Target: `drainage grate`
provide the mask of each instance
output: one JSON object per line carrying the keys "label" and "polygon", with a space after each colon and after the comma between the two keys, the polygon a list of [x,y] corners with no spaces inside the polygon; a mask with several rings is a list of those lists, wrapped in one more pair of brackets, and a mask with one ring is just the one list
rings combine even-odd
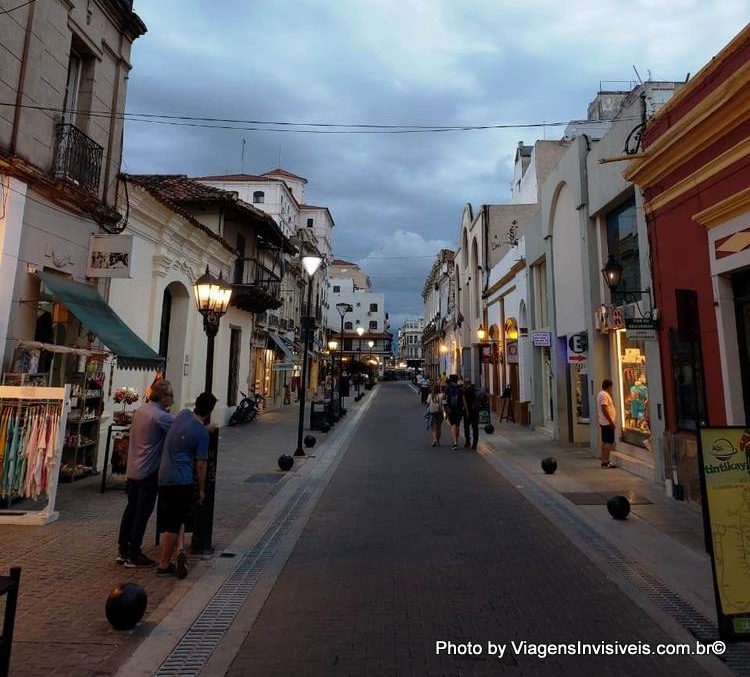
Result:
{"label": "drainage grate", "polygon": [[[707,618],[660,579],[649,572],[641,565],[608,541],[581,519],[570,506],[557,502],[533,482],[529,481],[529,477],[519,469],[493,454],[496,461],[502,468],[503,475],[515,485],[524,484],[538,506],[555,513],[556,517],[578,534],[587,545],[604,557],[609,567],[619,573],[631,584],[648,597],[651,602],[674,619],[699,640],[704,643],[710,643],[719,639],[717,624]],[[727,649],[721,660],[739,677],[750,677],[750,646],[738,644],[727,644]]]}
{"label": "drainage grate", "polygon": [[256,545],[241,559],[237,567],[221,586],[189,629],[162,664],[155,674],[159,676],[197,676],[208,661],[259,580],[267,563],[273,558],[278,544],[287,533],[306,502],[309,492],[303,487],[290,498],[280,515],[272,522]]}
{"label": "drainage grate", "polygon": [[250,476],[245,479],[245,483],[275,483],[279,481],[284,475],[280,473],[259,473]]}
{"label": "drainage grate", "polygon": [[560,492],[561,495],[576,505],[588,506],[589,505],[605,505],[611,496],[623,495],[627,498],[631,505],[649,505],[654,504],[650,500],[642,496],[635,494],[632,490],[622,491],[616,490],[608,493],[594,492]]}

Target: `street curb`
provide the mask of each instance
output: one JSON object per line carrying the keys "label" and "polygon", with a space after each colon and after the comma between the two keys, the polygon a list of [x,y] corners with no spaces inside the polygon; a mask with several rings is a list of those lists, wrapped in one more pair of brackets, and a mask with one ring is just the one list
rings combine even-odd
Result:
{"label": "street curb", "polygon": [[[297,492],[304,487],[311,489],[306,497],[303,513],[296,518],[294,526],[284,538],[232,625],[216,648],[215,655],[203,667],[202,674],[223,674],[229,666],[272,588],[317,502],[343,456],[361,419],[375,398],[369,396],[362,405],[350,411],[351,417],[340,423],[330,436],[317,448],[314,456],[301,457],[300,467],[285,478],[285,484],[230,545],[225,552],[237,553],[234,558],[217,557],[189,591],[180,593],[176,590],[162,604],[169,602],[173,595],[182,594],[180,598],[151,631],[129,659],[122,665],[116,674],[124,676],[153,675],[170,655],[220,588],[238,567],[244,557],[261,539]],[[234,627],[239,620],[242,631],[238,634]],[[159,618],[158,608],[153,616]]]}
{"label": "street curb", "polygon": [[[600,530],[599,526],[584,513],[575,511],[564,497],[553,488],[541,482],[511,460],[504,458],[484,441],[480,441],[478,448],[480,456],[497,472],[513,485],[520,494],[545,517],[610,580],[615,584],[656,622],[677,642],[694,643],[697,637],[683,622],[663,609],[642,590],[629,580],[625,572],[592,544],[583,533],[570,528],[570,520],[575,521],[592,532],[616,552],[623,546]],[[710,674],[725,677],[736,675],[723,661],[711,656],[690,656]],[[494,434],[510,446],[513,442],[499,433]],[[649,571],[650,575],[663,585],[658,572]]]}

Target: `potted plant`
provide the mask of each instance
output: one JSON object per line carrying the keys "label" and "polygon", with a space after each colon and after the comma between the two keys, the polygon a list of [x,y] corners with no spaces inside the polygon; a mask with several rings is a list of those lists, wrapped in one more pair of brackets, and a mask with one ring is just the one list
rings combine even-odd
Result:
{"label": "potted plant", "polygon": [[117,404],[122,404],[122,410],[114,412],[113,417],[115,425],[129,425],[132,420],[132,412],[126,411],[126,406],[136,403],[140,398],[139,394],[134,388],[126,387],[121,387],[116,390],[113,395],[113,401]]}

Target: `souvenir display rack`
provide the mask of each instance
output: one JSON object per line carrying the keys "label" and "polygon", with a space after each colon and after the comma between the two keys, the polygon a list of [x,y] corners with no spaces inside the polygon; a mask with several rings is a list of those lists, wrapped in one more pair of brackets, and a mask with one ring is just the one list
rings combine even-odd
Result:
{"label": "souvenir display rack", "polygon": [[[46,497],[46,502],[42,508],[38,507],[39,497],[27,495],[24,489],[25,483],[21,482],[21,487],[14,492],[18,499],[33,499],[33,506],[28,509],[10,509],[0,510],[0,524],[27,525],[44,525],[56,520],[60,514],[54,510],[68,414],[70,409],[70,397],[71,387],[67,385],[61,388],[15,386],[0,386],[0,409],[5,408],[17,409],[15,421],[24,425],[29,422],[27,417],[34,408],[42,409],[48,406],[57,418],[56,434],[44,444],[52,444],[51,448],[46,454],[46,459],[40,475],[44,478],[42,492]],[[24,464],[28,463],[29,459],[16,454],[16,459],[21,459]],[[29,434],[26,440],[31,440],[35,437]],[[26,466],[26,474],[31,470]]]}
{"label": "souvenir display rack", "polygon": [[81,360],[82,372],[74,374],[67,379],[71,385],[71,409],[67,422],[60,475],[60,482],[71,482],[97,474],[97,450],[99,442],[99,430],[104,400],[103,385],[104,381],[102,369],[103,360],[100,356],[90,355]]}

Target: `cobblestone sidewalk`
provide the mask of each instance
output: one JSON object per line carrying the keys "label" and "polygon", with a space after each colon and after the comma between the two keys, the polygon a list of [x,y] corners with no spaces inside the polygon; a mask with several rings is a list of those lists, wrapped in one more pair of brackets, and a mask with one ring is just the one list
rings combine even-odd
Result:
{"label": "cobblestone sidewalk", "polygon": [[[33,677],[39,675],[64,675],[68,677],[113,674],[153,626],[186,593],[214,560],[191,561],[192,569],[187,579],[157,578],[152,570],[126,570],[115,563],[117,533],[125,500],[123,479],[115,475],[106,494],[99,494],[100,478],[95,477],[70,485],[61,485],[57,503],[61,519],[44,527],[3,526],[0,530],[0,571],[5,572],[12,566],[23,567],[21,587],[12,655],[11,674],[15,677]],[[239,428],[222,428],[216,494],[214,545],[218,552],[227,547],[283,484],[285,475],[278,470],[277,459],[281,453],[292,453],[296,445],[297,406],[292,405],[279,410],[265,412],[255,422]],[[123,581],[134,581],[144,586],[149,596],[149,606],[144,623],[131,633],[115,632],[104,617],[104,602],[111,588]],[[153,516],[144,543],[144,551],[152,557],[156,555]]]}

